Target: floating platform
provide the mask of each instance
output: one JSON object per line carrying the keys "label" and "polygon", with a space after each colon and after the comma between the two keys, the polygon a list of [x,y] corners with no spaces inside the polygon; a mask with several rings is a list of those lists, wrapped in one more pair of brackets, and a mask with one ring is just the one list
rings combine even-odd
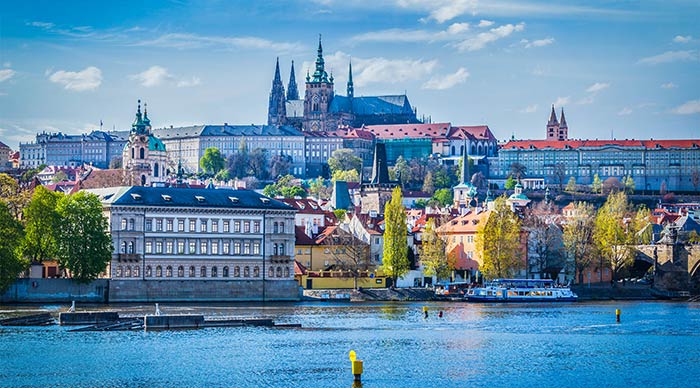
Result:
{"label": "floating platform", "polygon": [[11,318],[0,320],[0,326],[45,326],[54,325],[55,321],[53,317],[48,313],[41,313],[43,314],[38,314],[19,317]]}

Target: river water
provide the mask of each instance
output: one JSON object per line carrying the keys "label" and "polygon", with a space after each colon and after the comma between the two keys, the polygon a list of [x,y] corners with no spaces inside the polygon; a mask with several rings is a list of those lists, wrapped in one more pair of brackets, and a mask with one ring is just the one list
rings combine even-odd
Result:
{"label": "river water", "polygon": [[[458,303],[309,303],[261,305],[160,305],[164,314],[204,314],[210,317],[271,317],[278,323],[301,323],[303,328],[216,328],[197,330],[151,332],[69,332],[67,327],[0,327],[0,387],[353,387],[348,352],[353,349],[364,362],[363,387],[633,387],[700,387],[700,304],[661,302],[581,302],[572,304],[490,305]],[[43,311],[59,312],[68,306],[17,307],[0,305],[0,318]],[[153,306],[115,305],[95,309],[117,309],[124,315],[150,313]],[[615,308],[622,309],[621,323],[615,323]],[[424,319],[422,307],[429,306],[429,317]]]}

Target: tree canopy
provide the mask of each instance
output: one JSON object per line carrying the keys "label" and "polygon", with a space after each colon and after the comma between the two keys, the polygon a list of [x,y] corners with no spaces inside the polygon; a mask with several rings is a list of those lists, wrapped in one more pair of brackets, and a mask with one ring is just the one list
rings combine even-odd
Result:
{"label": "tree canopy", "polygon": [[430,218],[422,234],[420,259],[424,269],[424,273],[429,276],[435,275],[438,279],[446,279],[450,276],[455,267],[456,258],[452,255],[448,255],[446,251],[446,241],[437,233],[434,219]]}
{"label": "tree canopy", "polygon": [[481,269],[485,277],[493,279],[511,277],[523,266],[522,257],[522,249],[520,237],[520,220],[509,208],[504,195],[495,199],[494,209],[489,215],[487,220],[478,226],[475,242],[477,250],[483,261]]}
{"label": "tree canopy", "polygon": [[60,221],[60,217],[57,211],[57,204],[63,195],[59,193],[53,192],[48,190],[42,186],[37,186],[29,204],[24,210],[23,216],[25,223],[25,237],[22,244],[22,251],[24,256],[28,258],[33,262],[41,262],[48,259],[52,259],[56,257],[57,240],[56,233],[61,228]]}
{"label": "tree canopy", "polygon": [[0,245],[0,294],[4,293],[7,289],[16,279],[18,275],[27,268],[29,263],[22,258],[20,246],[23,236],[23,229],[21,223],[16,220],[5,203],[0,202],[0,240],[2,243]]}
{"label": "tree canopy", "polygon": [[563,225],[563,238],[565,250],[569,258],[573,259],[575,268],[578,275],[578,284],[584,283],[584,270],[589,267],[594,256],[596,247],[593,240],[593,236],[596,212],[593,205],[585,202],[574,202],[573,216]]}
{"label": "tree canopy", "polygon": [[355,170],[358,174],[362,168],[362,159],[356,155],[352,149],[342,148],[340,149],[334,150],[330,159],[329,157],[328,164],[332,175],[337,171]]}
{"label": "tree canopy", "polygon": [[385,211],[385,225],[382,269],[386,275],[390,277],[395,285],[398,278],[406,274],[410,269],[410,263],[408,257],[407,230],[405,209],[402,204],[402,195],[400,187],[396,187],[393,191],[391,200],[386,204]]}
{"label": "tree canopy", "polygon": [[295,182],[296,177],[288,174],[278,179],[275,183],[265,186],[263,190],[263,194],[269,197],[274,197],[281,196],[287,198],[301,197],[306,198],[307,194],[306,190],[297,184]]}
{"label": "tree canopy", "polygon": [[200,160],[199,164],[203,171],[208,175],[213,176],[217,174],[225,168],[226,160],[221,154],[220,150],[215,147],[210,147],[206,149],[204,154]]}
{"label": "tree canopy", "polygon": [[630,222],[625,223],[624,219],[630,215],[631,209],[630,205],[624,192],[617,192],[609,195],[606,202],[599,210],[596,217],[593,237],[599,252],[606,260],[612,272],[613,277],[613,281],[616,280],[618,273],[633,262],[633,251],[630,246],[634,241],[634,237],[636,232]]}

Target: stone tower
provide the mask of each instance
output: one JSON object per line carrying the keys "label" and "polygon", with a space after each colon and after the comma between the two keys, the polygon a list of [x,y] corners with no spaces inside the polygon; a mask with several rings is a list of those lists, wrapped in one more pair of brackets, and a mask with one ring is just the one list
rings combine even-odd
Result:
{"label": "stone tower", "polygon": [[387,160],[386,155],[385,144],[377,142],[375,147],[372,176],[370,182],[361,182],[360,194],[361,198],[361,213],[365,214],[369,213],[384,214],[384,210],[387,202],[391,200],[393,189],[398,186],[398,182],[391,181],[389,177]]}
{"label": "stone tower", "polygon": [[462,158],[462,165],[460,179],[460,183],[453,188],[454,207],[460,209],[460,214],[465,214],[467,209],[473,206],[472,202],[475,198],[477,193],[477,189],[471,182],[471,177],[468,153],[466,152],[467,148],[467,141],[465,138],[464,145],[465,153],[464,151]]}
{"label": "stone tower", "polygon": [[281,79],[279,67],[279,59],[277,57],[275,73],[269,99],[268,112],[268,125],[281,125],[285,123],[286,117],[286,110],[285,91]]}
{"label": "stone tower", "polygon": [[562,107],[560,116],[561,120],[559,125],[558,134],[558,140],[568,140],[568,125],[567,125],[564,113],[563,107]]}
{"label": "stone tower", "polygon": [[146,105],[144,103],[144,111],[143,116],[140,109],[140,100],[138,100],[138,104],[135,122],[132,125],[128,141],[123,152],[123,168],[125,172],[125,182],[127,185],[142,186],[151,185],[158,182],[165,182],[166,178],[167,164],[167,155],[164,143],[152,134],[150,120],[147,115]]}
{"label": "stone tower", "polygon": [[295,77],[294,61],[292,61],[291,64],[290,76],[288,85],[287,90],[287,101],[295,100],[299,100],[299,95],[297,83]]}
{"label": "stone tower", "polygon": [[347,97],[349,98],[353,98],[354,96],[354,86],[352,76],[352,65],[350,61],[349,66],[349,73],[347,85]]}
{"label": "stone tower", "polygon": [[547,133],[546,140],[558,140],[559,136],[559,129],[560,125],[557,119],[555,110],[554,105],[552,105],[550,117],[547,124]]}
{"label": "stone tower", "polygon": [[307,74],[305,88],[303,129],[307,131],[321,131],[326,130],[326,119],[328,115],[329,107],[334,95],[333,75],[329,77],[324,64],[321,36],[319,34],[319,42],[315,64],[315,72],[311,75]]}

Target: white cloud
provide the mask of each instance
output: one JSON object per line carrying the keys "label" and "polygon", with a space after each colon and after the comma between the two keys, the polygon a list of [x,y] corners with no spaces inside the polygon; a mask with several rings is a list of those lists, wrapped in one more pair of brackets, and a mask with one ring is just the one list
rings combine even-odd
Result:
{"label": "white cloud", "polygon": [[154,39],[139,42],[134,45],[139,46],[148,46],[181,49],[194,49],[219,46],[234,49],[264,49],[282,52],[297,51],[303,49],[302,45],[296,43],[278,42],[274,42],[266,39],[255,37],[234,37],[212,36],[206,36],[188,33],[172,33],[162,35]]}
{"label": "white cloud", "polygon": [[594,101],[594,95],[590,95],[581,99],[576,102],[577,105],[585,105],[592,104]]}
{"label": "white cloud", "polygon": [[489,20],[485,20],[481,19],[478,25],[478,27],[483,28],[489,27],[493,25],[494,23],[494,22]]}
{"label": "white cloud", "polygon": [[193,77],[189,79],[184,79],[177,82],[176,86],[179,87],[190,87],[197,86],[201,84],[201,79],[197,77]]}
{"label": "white cloud", "polygon": [[169,73],[167,69],[163,67],[155,65],[140,73],[130,76],[130,78],[136,80],[141,83],[142,86],[147,87],[152,87],[161,85],[172,80],[173,76]]}
{"label": "white cloud", "polygon": [[469,31],[470,27],[469,23],[453,23],[445,30],[432,31],[423,29],[401,29],[397,28],[367,32],[353,36],[350,41],[354,43],[367,42],[424,42],[445,41],[465,39],[465,33]]}
{"label": "white cloud", "polygon": [[625,107],[617,113],[618,115],[622,116],[626,115],[630,115],[633,111],[632,109],[628,107]]}
{"label": "white cloud", "polygon": [[570,98],[569,96],[563,97],[559,96],[561,97],[558,97],[554,104],[556,106],[564,106],[570,103]]}
{"label": "white cloud", "polygon": [[520,113],[532,113],[537,112],[538,108],[538,105],[536,104],[532,104],[534,105],[530,105],[524,108],[519,110]]}
{"label": "white cloud", "polygon": [[482,49],[488,44],[511,35],[514,32],[518,32],[524,30],[525,24],[521,22],[517,25],[509,24],[504,25],[491,29],[487,32],[483,32],[478,34],[474,37],[464,40],[456,45],[460,51],[474,51]]}
{"label": "white cloud", "polygon": [[412,8],[430,12],[427,19],[432,19],[440,23],[453,19],[467,12],[474,13],[476,10],[477,0],[397,0],[398,5],[405,8]]}
{"label": "white cloud", "polygon": [[13,77],[16,73],[14,70],[10,69],[4,69],[0,70],[0,82],[4,82],[4,81],[8,80]]}
{"label": "white cloud", "polygon": [[27,25],[40,28],[46,29],[50,29],[54,27],[55,25],[54,23],[37,21],[35,21],[27,23]]}
{"label": "white cloud", "polygon": [[456,34],[464,32],[469,30],[470,27],[469,23],[454,23],[448,27],[447,32],[451,34]]}
{"label": "white cloud", "polygon": [[64,88],[68,90],[79,91],[84,91],[95,90],[101,85],[102,79],[102,74],[100,69],[93,66],[91,66],[77,72],[73,72],[60,70],[50,75],[49,80],[52,82],[64,85]]}
{"label": "white cloud", "polygon": [[691,41],[692,40],[692,36],[689,35],[685,36],[677,35],[677,36],[673,38],[673,42],[678,43],[687,43]]}
{"label": "white cloud", "polygon": [[422,85],[422,89],[443,90],[448,89],[465,82],[470,75],[468,71],[465,68],[461,67],[454,73],[443,76],[435,76],[433,77]]}
{"label": "white cloud", "polygon": [[673,109],[672,108],[672,112],[676,114],[686,115],[691,114],[700,114],[700,100],[691,100]]}
{"label": "white cloud", "polygon": [[604,83],[596,82],[588,88],[587,87],[586,92],[592,93],[596,93],[605,89],[609,87],[611,85],[608,83]]}
{"label": "white cloud", "polygon": [[668,51],[658,55],[649,57],[646,57],[639,60],[638,63],[655,65],[656,64],[667,63],[681,61],[697,61],[699,58],[697,54],[694,50],[682,50],[680,51]]}
{"label": "white cloud", "polygon": [[679,87],[675,84],[671,82],[669,82],[661,85],[660,87],[664,89],[671,89]]}
{"label": "white cloud", "polygon": [[522,39],[521,41],[525,46],[525,48],[540,47],[549,45],[555,42],[555,38],[544,38],[546,39],[542,39],[531,41],[526,40],[528,39]]}

